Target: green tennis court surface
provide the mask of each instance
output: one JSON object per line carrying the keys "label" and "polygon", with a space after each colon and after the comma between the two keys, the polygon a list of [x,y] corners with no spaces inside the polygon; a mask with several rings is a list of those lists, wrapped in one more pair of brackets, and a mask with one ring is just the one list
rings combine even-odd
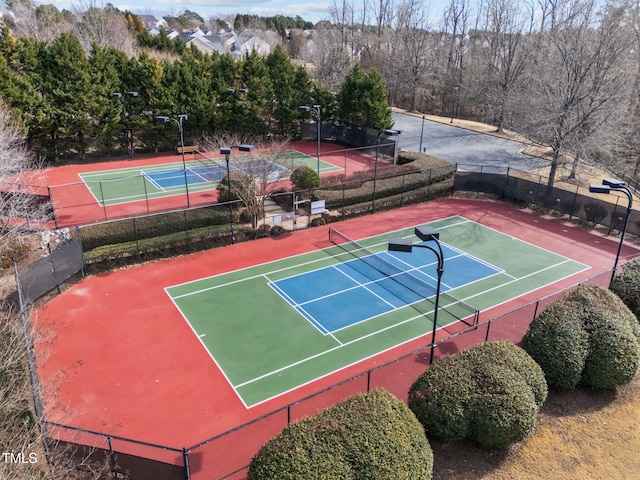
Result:
{"label": "green tennis court surface", "polygon": [[[386,252],[389,237],[407,237],[418,243],[412,228],[352,242],[338,234],[332,235],[335,246],[273,262],[166,288],[167,293],[246,406],[250,407],[365,359],[432,332],[436,279],[436,256],[427,249],[414,249],[413,253]],[[439,231],[445,259],[438,327],[461,321],[472,325],[474,312],[484,310],[582,271],[590,267],[455,215],[429,224]]]}
{"label": "green tennis court surface", "polygon": [[[216,189],[218,184],[226,175],[226,164],[224,158],[211,158],[199,152],[194,155],[189,154],[185,163],[177,162],[140,167],[107,170],[78,174],[100,206],[106,206],[176,195],[184,195],[187,191],[193,193]],[[230,171],[243,172],[261,180],[266,179],[270,182],[283,178],[288,178],[296,167],[305,165],[315,170],[318,168],[318,159],[294,150],[280,152],[269,152],[251,155],[237,155],[230,158]],[[341,167],[319,160],[320,174],[341,171]]]}

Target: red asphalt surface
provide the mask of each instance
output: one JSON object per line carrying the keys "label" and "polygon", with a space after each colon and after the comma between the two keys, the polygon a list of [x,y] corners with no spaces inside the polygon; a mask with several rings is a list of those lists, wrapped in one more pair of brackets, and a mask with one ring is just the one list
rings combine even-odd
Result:
{"label": "red asphalt surface", "polygon": [[[429,343],[430,336],[413,341],[249,409],[243,405],[164,291],[165,287],[303,253],[327,246],[327,226],[293,232],[282,238],[257,240],[85,278],[35,312],[32,317],[38,362],[47,420],[108,434],[177,448],[188,447],[247,422]],[[459,215],[590,266],[588,270],[481,313],[482,321],[611,268],[619,241],[576,226],[501,202],[463,199],[445,199],[341,222],[340,229],[355,239],[379,234],[454,215]],[[463,335],[448,341],[448,351],[456,351],[469,346]],[[624,244],[620,262],[640,255],[640,249]],[[404,381],[394,393],[404,399],[413,377]],[[243,459],[246,464],[258,445],[254,447]],[[338,388],[334,401],[338,402],[343,394]],[[288,341],[283,331],[283,346]]]}

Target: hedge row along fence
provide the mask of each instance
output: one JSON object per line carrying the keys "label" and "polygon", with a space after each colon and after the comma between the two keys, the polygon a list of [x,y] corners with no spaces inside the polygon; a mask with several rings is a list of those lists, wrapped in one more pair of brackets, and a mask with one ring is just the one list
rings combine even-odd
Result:
{"label": "hedge row along fence", "polygon": [[[280,226],[269,227],[265,219],[258,229],[246,227],[242,203],[236,201],[208,206],[148,215],[81,227],[80,233],[87,266],[95,265],[146,260],[226,245],[236,241],[243,241],[271,235],[276,236],[287,232]],[[429,157],[425,157],[407,164],[382,168],[375,171],[360,172],[338,184],[335,176],[325,181],[325,185],[318,188],[299,192],[278,191],[271,197],[286,210],[292,210],[294,193],[299,198],[324,199],[331,215],[316,218],[310,225],[372,213],[377,210],[395,208],[407,204],[421,202],[451,193],[455,165]],[[234,240],[231,235],[230,217],[234,224]],[[296,213],[305,215],[309,214],[308,208]]]}

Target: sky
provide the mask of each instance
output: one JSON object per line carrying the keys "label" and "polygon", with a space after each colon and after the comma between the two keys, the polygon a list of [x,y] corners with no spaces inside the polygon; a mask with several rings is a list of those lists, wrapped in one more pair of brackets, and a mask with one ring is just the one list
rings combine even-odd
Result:
{"label": "sky", "polygon": [[[211,16],[219,16],[227,14],[254,14],[260,16],[269,16],[282,15],[294,17],[298,14],[305,20],[315,23],[321,20],[329,19],[328,10],[334,0],[178,0],[94,0],[100,7],[109,3],[123,11],[127,10],[137,14],[150,14],[159,18],[168,15],[176,16],[187,10],[197,13],[206,20]],[[75,7],[84,10],[83,6],[89,2],[81,0],[38,0],[36,4],[53,4],[58,8],[71,10]]]}
{"label": "sky", "polygon": [[[159,18],[168,15],[176,16],[187,10],[197,13],[206,20],[211,16],[221,16],[227,14],[254,14],[260,16],[269,16],[282,15],[294,17],[298,15],[307,21],[315,23],[321,20],[330,20],[329,11],[331,5],[335,2],[341,7],[343,0],[180,0],[37,0],[36,4],[54,4],[57,8],[73,10],[74,7],[84,11],[83,6],[92,3],[102,7],[108,3],[123,11],[127,10],[140,15],[149,14]],[[431,5],[431,11],[441,10],[448,4],[448,0],[424,0]]]}

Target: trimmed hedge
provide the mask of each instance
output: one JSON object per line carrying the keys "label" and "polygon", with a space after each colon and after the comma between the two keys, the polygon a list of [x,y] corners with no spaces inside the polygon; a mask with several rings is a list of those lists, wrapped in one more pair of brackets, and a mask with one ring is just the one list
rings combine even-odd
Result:
{"label": "trimmed hedge", "polygon": [[496,341],[477,345],[454,355],[441,358],[416,380],[409,390],[409,406],[424,427],[427,434],[447,440],[471,439],[488,448],[505,448],[526,438],[534,431],[537,414],[547,395],[547,387],[542,370],[524,350],[508,342]]}
{"label": "trimmed hedge", "polygon": [[295,168],[291,174],[290,180],[295,190],[304,190],[319,187],[320,185],[320,177],[318,173],[310,167],[305,165],[303,165]]}
{"label": "trimmed hedge", "polygon": [[359,394],[323,411],[316,415],[287,426],[278,436],[265,444],[251,462],[248,474],[248,480],[302,480],[365,479],[388,480],[428,480],[432,478],[433,454],[422,427],[406,406],[392,395],[384,390],[378,390],[363,394]]}
{"label": "trimmed hedge", "polygon": [[640,328],[636,318],[618,297],[610,291],[598,286],[580,286],[579,288],[548,306],[531,324],[522,341],[523,348],[531,355],[542,368],[549,385],[560,389],[571,389],[581,384],[599,388],[612,389],[630,382],[634,377],[640,365]]}
{"label": "trimmed hedge", "polygon": [[640,321],[640,258],[626,263],[621,273],[615,277],[610,286],[610,290],[617,295],[636,316]]}

